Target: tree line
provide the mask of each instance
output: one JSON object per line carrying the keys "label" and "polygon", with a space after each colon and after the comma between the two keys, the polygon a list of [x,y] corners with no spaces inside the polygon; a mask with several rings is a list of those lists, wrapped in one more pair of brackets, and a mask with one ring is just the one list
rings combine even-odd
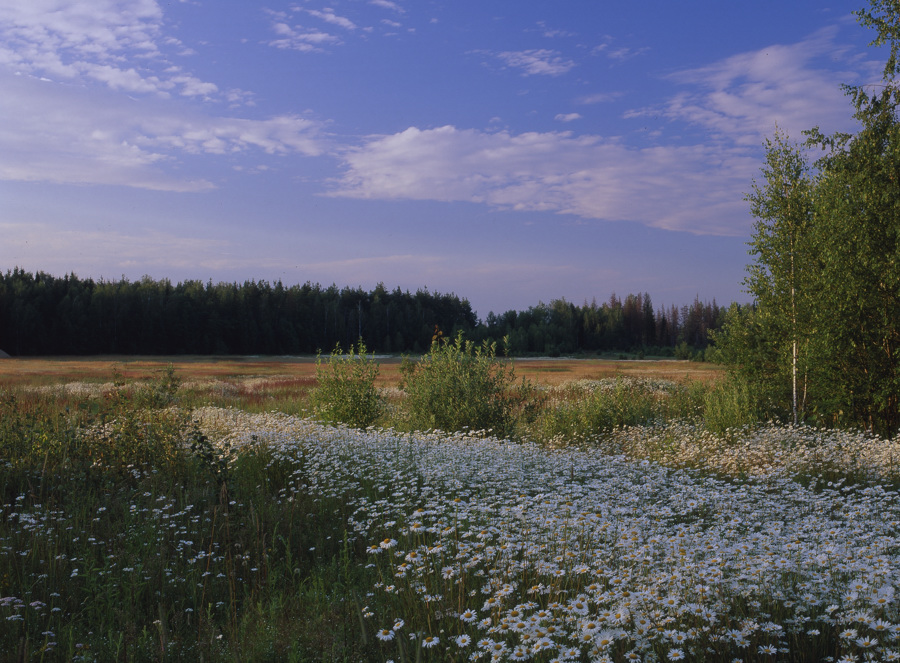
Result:
{"label": "tree line", "polygon": [[506,338],[511,354],[570,354],[578,352],[636,352],[660,356],[676,356],[680,358],[702,358],[710,340],[710,332],[719,329],[723,323],[726,311],[715,302],[702,302],[696,297],[691,305],[663,307],[655,311],[648,293],[627,295],[623,300],[614,294],[599,306],[596,301],[579,306],[561,299],[531,307],[524,311],[508,311],[500,315],[489,314],[483,324],[483,336],[492,339]]}
{"label": "tree line", "polygon": [[468,301],[453,294],[433,293],[424,288],[412,293],[377,285],[373,290],[312,284],[286,286],[281,282],[247,281],[242,284],[190,280],[177,283],[145,277],[138,281],[81,279],[74,274],[58,277],[41,272],[31,273],[17,267],[0,275],[0,349],[16,356],[122,354],[247,354],[286,355],[328,352],[337,345],[347,349],[361,338],[369,349],[381,353],[419,353],[428,349],[436,329],[451,338],[461,331],[470,340],[505,343],[511,355],[641,351],[690,357],[700,355],[709,343],[709,331],[721,327],[725,311],[714,302],[653,310],[648,293],[577,306],[560,299],[519,312],[491,313],[480,322]]}
{"label": "tree line", "polygon": [[[755,299],[755,307],[729,310],[723,330],[716,338],[719,356],[731,365],[733,374],[761,398],[770,411],[794,422],[860,427],[883,434],[893,434],[900,430],[900,112],[900,13],[896,0],[870,0],[870,8],[855,12],[861,24],[876,30],[875,46],[890,46],[881,83],[845,87],[859,128],[856,134],[825,135],[815,128],[807,131],[805,145],[797,144],[779,130],[766,143],[766,162],[747,199],[756,222],[750,248],[755,258],[744,284]],[[821,157],[811,161],[810,150],[820,150]]]}

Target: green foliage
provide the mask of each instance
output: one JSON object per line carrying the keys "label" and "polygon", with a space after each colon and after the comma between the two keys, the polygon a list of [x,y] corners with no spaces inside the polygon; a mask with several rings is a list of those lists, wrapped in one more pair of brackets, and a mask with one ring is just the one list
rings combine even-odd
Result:
{"label": "green foliage", "polygon": [[664,397],[650,385],[638,380],[618,379],[587,383],[575,383],[563,388],[552,404],[542,410],[530,432],[535,440],[551,444],[588,442],[615,428],[629,425],[648,424],[660,417],[662,409],[661,401]]}
{"label": "green foliage", "polygon": [[169,364],[157,377],[139,388],[136,395],[136,400],[139,407],[158,408],[167,407],[175,403],[177,394],[181,386],[181,380],[176,374],[173,365]]}
{"label": "green foliage", "polygon": [[629,426],[651,425],[668,420],[699,420],[703,414],[708,387],[700,383],[681,384],[670,381],[619,377],[614,379],[575,382],[555,389],[555,394],[549,398],[529,430],[530,437],[543,444],[593,443],[618,428]]}
{"label": "green foliage", "polygon": [[513,434],[519,415],[526,415],[535,390],[524,380],[516,385],[514,367],[496,357],[496,344],[484,342],[480,345],[464,340],[460,332],[453,341],[446,339],[438,332],[434,336],[429,352],[416,363],[405,357],[401,370],[402,375],[401,388],[405,394],[405,426],[412,430],[438,429],[445,431],[485,431],[501,437]]}
{"label": "green foliage", "polygon": [[353,593],[373,583],[362,549],[346,540],[345,530],[349,509],[338,496],[315,499],[293,484],[303,470],[303,458],[280,453],[255,439],[238,454],[199,430],[187,412],[149,407],[140,395],[149,386],[120,383],[99,399],[86,395],[68,411],[54,399],[29,390],[0,391],[0,541],[0,583],[3,589],[0,660],[136,661],[380,661],[359,639]]}
{"label": "green foliage", "polygon": [[0,274],[0,334],[3,350],[15,356],[44,355],[149,354],[252,354],[275,355],[314,353],[317,349],[349,344],[361,335],[374,350],[402,352],[428,344],[434,324],[471,333],[479,322],[469,302],[454,295],[419,291],[388,290],[380,283],[370,293],[357,288],[331,286],[309,283],[287,286],[280,282],[208,283],[190,280],[174,284],[167,279],[156,281],[147,276],[138,281],[96,281],[71,274],[61,278],[41,272],[33,273],[17,268]]}
{"label": "green foliage", "polygon": [[821,147],[825,154],[811,170],[798,150],[779,132],[768,144],[764,185],[756,185],[748,198],[757,223],[750,251],[756,256],[746,283],[757,304],[752,313],[732,315],[723,333],[716,340],[721,355],[753,386],[783,399],[786,384],[789,404],[795,419],[819,424],[856,426],[887,436],[900,430],[900,212],[900,90],[897,79],[900,48],[900,14],[893,0],[871,0],[870,7],[857,13],[861,23],[877,30],[876,44],[889,44],[891,55],[885,67],[882,85],[847,87],[860,129],[856,134],[823,135],[816,129],[807,132],[809,146]]}
{"label": "green foliage", "polygon": [[363,428],[375,424],[385,411],[384,402],[375,385],[380,370],[373,356],[368,355],[365,343],[361,339],[356,347],[351,345],[347,355],[343,354],[340,347],[336,346],[327,361],[323,362],[320,355],[317,360],[317,380],[318,386],[311,395],[311,403],[317,417],[329,423],[343,423],[351,426]]}
{"label": "green foliage", "polygon": [[703,406],[703,418],[705,426],[709,431],[722,435],[728,431],[752,427],[758,424],[763,418],[758,395],[748,382],[732,377],[715,385],[705,394]]}

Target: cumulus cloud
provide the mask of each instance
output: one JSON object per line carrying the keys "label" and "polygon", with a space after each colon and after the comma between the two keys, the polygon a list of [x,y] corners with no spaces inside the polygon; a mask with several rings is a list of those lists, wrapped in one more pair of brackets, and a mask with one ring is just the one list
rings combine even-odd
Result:
{"label": "cumulus cloud", "polygon": [[554,119],[558,121],[565,122],[569,122],[577,120],[583,118],[579,113],[574,113],[562,114],[557,114]]}
{"label": "cumulus cloud", "polygon": [[498,53],[497,57],[509,67],[523,70],[523,75],[541,75],[558,76],[566,73],[576,66],[575,62],[560,55],[558,51],[546,49],[533,49],[520,51],[506,51]]}
{"label": "cumulus cloud", "polygon": [[755,159],[719,148],[704,146],[633,148],[595,136],[575,136],[568,132],[510,134],[506,132],[489,133],[446,126],[427,130],[412,128],[394,135],[372,137],[362,146],[345,153],[345,174],[331,195],[379,199],[400,198],[475,202],[512,210],[550,211],[612,221],[633,221],[660,228],[701,233],[735,235],[746,231],[742,190],[759,166]]}

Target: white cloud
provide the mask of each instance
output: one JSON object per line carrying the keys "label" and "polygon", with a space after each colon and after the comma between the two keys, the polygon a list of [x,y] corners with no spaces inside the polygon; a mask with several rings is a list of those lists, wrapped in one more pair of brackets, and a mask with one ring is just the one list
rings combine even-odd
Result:
{"label": "white cloud", "polygon": [[178,191],[200,191],[213,188],[213,184],[201,176],[184,175],[178,165],[185,154],[236,155],[252,152],[276,155],[319,155],[324,150],[320,124],[299,116],[281,116],[263,120],[253,120],[181,113],[178,107],[168,102],[160,102],[156,105],[143,104],[108,92],[102,94],[82,88],[41,81],[30,77],[0,75],[4,95],[0,96],[0,179],[120,185],[150,189]]}
{"label": "white cloud", "polygon": [[523,70],[523,75],[541,75],[558,76],[566,73],[576,66],[576,62],[563,58],[556,50],[540,49],[519,51],[507,51],[498,53],[497,57],[505,62],[507,66]]}
{"label": "white cloud", "polygon": [[[878,64],[859,59],[835,43],[835,32],[825,30],[797,44],[775,46],[731,57],[705,67],[681,72],[669,77],[683,89],[657,108],[631,112],[630,117],[653,114],[706,127],[715,139],[696,144],[652,145],[659,134],[645,135],[641,147],[627,145],[623,140],[564,132],[530,133],[486,132],[449,126],[432,129],[411,128],[397,134],[372,137],[344,154],[344,174],[330,195],[380,199],[409,199],[476,202],[511,210],[553,211],[594,219],[637,222],[654,227],[698,233],[737,235],[747,233],[749,218],[743,195],[760,169],[762,139],[773,131],[776,123],[797,139],[805,129],[819,124],[826,131],[852,129],[852,119],[840,83],[877,78]],[[527,73],[562,73],[575,63],[561,64],[559,54],[552,51],[524,51],[500,54],[510,66],[522,67]],[[616,98],[618,93],[601,93],[581,98],[581,103],[602,103]],[[834,58],[852,63],[855,71],[835,71]],[[578,113],[556,115],[558,121],[577,120]]]}
{"label": "white cloud", "polygon": [[345,155],[345,175],[331,195],[378,199],[413,199],[485,203],[502,209],[558,212],[611,221],[633,221],[660,228],[712,234],[736,235],[746,231],[746,215],[741,193],[758,168],[758,161],[741,153],[708,146],[633,148],[595,136],[575,136],[567,132],[510,134],[506,132],[489,133],[446,126],[429,130],[411,128],[395,135],[375,137]]}
{"label": "white cloud", "polygon": [[624,95],[620,92],[610,92],[608,93],[598,93],[585,96],[578,99],[578,102],[585,105],[591,105],[612,102]]}
{"label": "white cloud", "polygon": [[322,52],[322,45],[342,43],[340,39],[333,35],[316,30],[306,30],[302,28],[294,28],[282,22],[274,24],[273,29],[282,38],[270,41],[269,45],[284,49],[290,49],[305,52]]}
{"label": "white cloud", "polygon": [[357,28],[356,24],[347,18],[336,15],[329,7],[321,11],[317,10],[306,10],[307,13],[326,22],[333,24],[348,30],[354,30]]}
{"label": "white cloud", "polygon": [[739,54],[707,66],[673,74],[671,79],[691,88],[674,96],[660,108],[638,111],[631,115],[662,113],[673,120],[682,120],[705,127],[715,135],[747,145],[760,145],[764,137],[772,134],[776,123],[793,138],[800,139],[803,131],[817,125],[828,131],[851,129],[849,103],[841,88],[842,84],[866,79],[877,71],[876,64],[863,62],[857,71],[835,70],[833,60],[841,57],[843,49],[835,41],[835,29],[823,30],[796,44],[771,46],[760,50]]}
{"label": "white cloud", "polygon": [[648,47],[635,48],[625,47],[612,47],[610,43],[604,43],[592,49],[592,54],[597,55],[602,54],[611,59],[619,61],[625,61],[649,51]]}
{"label": "white cloud", "polygon": [[208,98],[218,92],[217,85],[199,79],[170,66],[160,45],[173,49],[179,54],[191,54],[178,40],[163,34],[163,11],[156,0],[5,0],[0,6],[0,63],[17,72],[77,83],[99,82],[115,90],[138,94],[153,94],[164,97],[175,91],[182,95]]}
{"label": "white cloud", "polygon": [[205,117],[198,120],[190,120],[175,116],[167,117],[146,117],[140,124],[141,135],[135,139],[138,144],[150,147],[168,146],[193,154],[219,154],[243,152],[251,148],[261,149],[268,154],[284,154],[297,153],[315,157],[323,152],[317,135],[318,123],[297,116],[287,115],[264,120],[251,120],[235,118]]}
{"label": "white cloud", "polygon": [[562,114],[557,114],[554,119],[558,121],[565,122],[569,122],[577,120],[583,117],[578,113],[574,113]]}
{"label": "white cloud", "polygon": [[552,28],[549,28],[544,21],[538,21],[536,26],[541,30],[544,37],[550,38],[573,37],[575,33],[564,30]]}
{"label": "white cloud", "polygon": [[401,6],[396,3],[389,0],[370,0],[369,3],[370,4],[394,11],[400,13],[405,13],[405,10]]}

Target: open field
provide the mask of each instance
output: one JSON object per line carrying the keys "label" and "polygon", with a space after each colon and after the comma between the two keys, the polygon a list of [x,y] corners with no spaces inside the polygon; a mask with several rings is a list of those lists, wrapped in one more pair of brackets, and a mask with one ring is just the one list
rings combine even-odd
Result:
{"label": "open field", "polygon": [[[104,359],[0,360],[0,661],[360,662],[365,663],[507,661],[600,663],[684,661],[838,663],[900,660],[900,502],[897,487],[900,443],[853,433],[764,424],[719,432],[708,426],[721,376],[717,367],[679,362],[517,360],[517,372],[539,382],[543,416],[593,431],[571,443],[497,440],[476,435],[329,426],[272,410],[303,397],[316,381],[314,359]],[[382,363],[385,391],[396,391],[397,361]],[[181,381],[168,382],[168,364]]]}
{"label": "open field", "polygon": [[[236,381],[265,378],[302,381],[316,378],[315,357],[222,357],[188,356],[154,357],[102,356],[103,357],[13,358],[0,360],[0,383],[11,386],[28,384],[33,385],[78,381],[108,381],[116,369],[124,379],[138,380],[154,376],[171,365],[183,380],[209,380]],[[575,380],[594,380],[620,376],[656,378],[677,381],[692,380],[708,382],[720,379],[725,370],[716,365],[674,360],[542,359],[514,359],[517,374],[541,384],[556,385]],[[399,369],[401,358],[378,358],[380,367],[379,386],[397,386],[400,380]]]}

